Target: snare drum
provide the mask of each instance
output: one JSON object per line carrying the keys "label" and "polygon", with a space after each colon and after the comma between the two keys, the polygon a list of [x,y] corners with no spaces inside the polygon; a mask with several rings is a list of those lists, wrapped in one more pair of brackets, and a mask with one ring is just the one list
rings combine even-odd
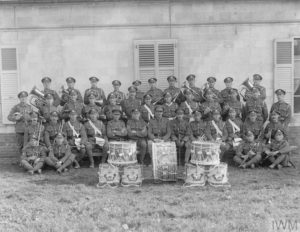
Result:
{"label": "snare drum", "polygon": [[99,179],[99,183],[96,185],[99,187],[109,186],[112,187],[116,187],[119,185],[120,179],[119,171],[118,167],[114,166],[110,164],[100,164],[99,167],[99,173],[98,171]]}
{"label": "snare drum", "polygon": [[159,142],[157,143],[153,142],[152,145],[152,149],[153,155],[152,153],[153,167],[153,175],[155,180],[168,181],[176,181],[177,179],[177,160],[176,147],[175,142]]}
{"label": "snare drum", "polygon": [[227,164],[222,162],[218,165],[210,167],[208,171],[207,178],[208,183],[213,186],[222,186],[228,184],[227,167],[228,169]]}
{"label": "snare drum", "polygon": [[109,142],[109,152],[108,163],[114,164],[117,165],[124,165],[133,164],[137,163],[137,147],[136,142],[130,141],[113,141]]}
{"label": "snare drum", "polygon": [[193,164],[202,165],[218,165],[220,162],[219,153],[220,155],[220,143],[209,142],[199,141],[194,141],[193,143],[192,141],[191,157],[191,161],[189,161]]}
{"label": "snare drum", "polygon": [[184,186],[187,187],[200,186],[204,186],[206,182],[206,175],[205,166],[200,165],[186,164],[185,169],[186,167],[186,173],[185,182]]}
{"label": "snare drum", "polygon": [[129,166],[125,166],[124,169],[124,174],[122,175],[121,184],[121,185],[125,187],[130,186],[140,186],[142,183],[142,170],[140,165],[131,165]]}

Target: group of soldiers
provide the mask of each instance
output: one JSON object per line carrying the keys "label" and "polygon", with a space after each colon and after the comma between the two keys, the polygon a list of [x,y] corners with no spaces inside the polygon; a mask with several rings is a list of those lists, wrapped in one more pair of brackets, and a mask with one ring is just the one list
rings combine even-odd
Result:
{"label": "group of soldiers", "polygon": [[90,162],[90,168],[94,167],[93,153],[99,150],[102,154],[101,162],[107,162],[109,147],[109,141],[124,141],[131,140],[136,141],[138,149],[138,162],[144,165],[146,153],[152,154],[152,142],[175,141],[178,152],[179,166],[189,162],[193,141],[207,141],[220,143],[222,159],[226,156],[226,152],[234,152],[233,160],[242,168],[255,167],[268,160],[270,168],[279,168],[290,165],[289,159],[290,147],[288,143],[288,128],[291,118],[291,108],[284,100],[285,91],[281,89],[275,91],[278,101],[271,106],[270,115],[265,102],[266,96],[266,90],[261,84],[262,76],[258,74],[253,74],[253,86],[242,92],[232,87],[233,77],[224,78],[225,87],[221,92],[214,87],[217,81],[215,77],[208,77],[205,85],[201,88],[195,86],[196,75],[191,74],[186,77],[186,81],[181,88],[176,87],[177,78],[173,75],[166,78],[170,86],[163,91],[156,86],[157,78],[148,79],[149,90],[145,93],[140,90],[141,82],[137,79],[128,89],[128,95],[120,91],[121,82],[117,79],[112,82],[114,90],[106,96],[103,90],[98,87],[99,78],[93,76],[89,78],[91,87],[84,92],[84,97],[75,87],[76,79],[70,76],[66,80],[68,88],[62,90],[61,97],[51,87],[51,78],[45,77],[41,80],[44,86],[42,97],[38,97],[33,105],[27,103],[28,94],[25,90],[18,94],[20,103],[13,107],[8,117],[9,120],[15,122],[15,129],[17,141],[21,155],[21,165],[31,174],[42,172],[42,168],[45,164],[56,169],[59,173],[67,171],[69,167],[79,168],[82,159],[87,156]]}

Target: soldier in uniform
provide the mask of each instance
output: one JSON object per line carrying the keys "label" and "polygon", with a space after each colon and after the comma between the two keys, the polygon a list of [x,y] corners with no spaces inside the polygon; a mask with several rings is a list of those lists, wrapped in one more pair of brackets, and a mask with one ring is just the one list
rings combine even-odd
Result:
{"label": "soldier in uniform", "polygon": [[226,121],[228,117],[228,112],[229,108],[234,108],[237,114],[236,117],[238,117],[241,119],[242,119],[243,107],[242,103],[239,100],[239,96],[237,91],[234,90],[236,89],[232,89],[228,91],[229,96],[227,96],[231,99],[227,101],[222,104],[222,117],[224,121]]}
{"label": "soldier in uniform", "polygon": [[74,88],[76,81],[76,79],[72,77],[68,77],[67,79],[66,77],[66,82],[68,87],[64,92],[62,95],[60,105],[63,106],[68,102],[70,97],[69,95],[71,91],[75,91],[77,96],[76,102],[83,103],[83,99],[81,94],[79,90]]}
{"label": "soldier in uniform", "polygon": [[27,91],[23,91],[18,94],[18,97],[20,101],[20,103],[14,106],[11,110],[8,116],[8,120],[16,123],[15,126],[15,130],[19,151],[21,152],[23,147],[24,141],[24,135],[25,129],[28,123],[29,118],[30,120],[30,115],[29,115],[32,111],[32,107],[28,104],[26,103],[28,95]]}
{"label": "soldier in uniform", "polygon": [[141,105],[141,101],[137,99],[136,100],[136,96],[137,88],[134,86],[130,86],[128,89],[129,94],[128,99],[124,99],[121,103],[122,109],[122,111],[126,113],[125,114],[127,118],[127,119],[131,119],[130,118],[132,114],[132,110],[135,109],[140,109]]}
{"label": "soldier in uniform", "polygon": [[88,118],[88,114],[91,109],[93,109],[97,111],[99,116],[103,115],[102,114],[102,110],[100,106],[96,104],[96,95],[92,92],[90,92],[88,96],[86,96],[88,100],[89,103],[88,104],[83,106],[82,113],[82,115],[84,118]]}
{"label": "soldier in uniform", "polygon": [[143,97],[145,93],[140,90],[139,87],[142,84],[140,80],[136,80],[132,82],[132,85],[136,87],[137,89],[136,95],[136,99],[140,100],[141,103],[143,101]]}
{"label": "soldier in uniform", "polygon": [[45,128],[44,137],[45,144],[48,149],[50,149],[52,146],[54,142],[55,138],[58,133],[61,133],[62,125],[59,121],[59,113],[56,111],[54,111],[50,113],[50,121],[46,124]]}
{"label": "soldier in uniform", "polygon": [[75,110],[71,110],[69,114],[69,116],[70,120],[63,125],[62,132],[65,136],[71,149],[71,152],[75,154],[76,158],[75,164],[75,168],[80,168],[79,162],[83,159],[86,153],[91,161],[92,157],[92,147],[90,143],[87,140],[86,132],[84,126],[79,122],[77,118],[78,114]]}
{"label": "soldier in uniform", "polygon": [[244,135],[245,140],[240,143],[236,150],[236,154],[233,159],[239,166],[239,167],[244,168],[244,169],[248,167],[255,168],[256,165],[258,165],[262,158],[262,151],[263,149],[261,143],[255,141],[255,137],[253,132],[249,130]]}
{"label": "soldier in uniform", "polygon": [[166,118],[162,117],[163,113],[163,106],[159,105],[155,107],[155,111],[154,118],[149,120],[148,131],[148,150],[150,154],[151,158],[152,156],[152,143],[154,142],[165,141],[163,142],[169,141],[171,134],[170,121]]}
{"label": "soldier in uniform", "polygon": [[[190,136],[190,140],[191,142],[196,141],[202,141],[207,140],[206,135],[206,131],[207,123],[202,120],[202,114],[200,110],[195,110],[194,112],[193,110],[193,115],[194,121],[190,122],[189,127],[191,131],[189,132]],[[185,161],[188,162],[188,160]]]}
{"label": "soldier in uniform", "polygon": [[89,97],[92,92],[95,96],[95,103],[100,107],[106,104],[106,97],[104,92],[103,89],[99,88],[97,85],[99,81],[99,78],[93,76],[89,78],[91,86],[91,88],[87,89],[84,94],[84,104],[88,105],[89,103]]}
{"label": "soldier in uniform", "polygon": [[176,104],[180,104],[183,100],[184,102],[184,97],[180,89],[181,88],[176,87],[175,85],[177,81],[177,78],[174,76],[172,75],[167,77],[167,80],[169,84],[169,87],[162,92],[164,93],[168,92],[170,93],[172,97],[172,101],[178,103]]}
{"label": "soldier in uniform", "polygon": [[267,106],[265,102],[261,100],[260,96],[260,92],[257,88],[253,88],[252,90],[251,97],[246,102],[243,112],[243,120],[245,120],[247,116],[251,111],[255,111],[257,114],[257,120],[260,121],[264,122],[266,121],[268,117],[268,113]]}
{"label": "soldier in uniform", "polygon": [[277,89],[275,92],[275,93],[277,96],[278,101],[272,105],[270,112],[277,111],[279,114],[280,115],[279,120],[284,126],[287,130],[289,124],[291,120],[291,114],[292,114],[290,105],[284,101],[284,97],[286,93],[285,91],[281,89]]}
{"label": "soldier in uniform", "polygon": [[72,165],[73,162],[77,163],[75,156],[72,152],[71,154],[71,148],[67,141],[62,133],[58,133],[55,138],[55,142],[54,142],[52,147],[49,152],[49,156],[45,158],[45,163],[49,166],[55,168],[58,173],[61,173],[68,170],[67,168]]}
{"label": "soldier in uniform", "polygon": [[188,82],[190,90],[191,89],[193,96],[194,101],[199,102],[197,103],[202,103],[204,100],[203,96],[203,92],[202,92],[201,88],[196,87],[195,84],[195,78],[196,78],[194,74],[191,74],[187,76],[186,79]]}
{"label": "soldier in uniform", "polygon": [[44,99],[45,97],[46,104],[42,106],[39,110],[41,116],[42,116],[48,123],[50,119],[50,116],[51,112],[56,111],[57,111],[57,106],[54,105],[54,102],[53,95],[49,93],[47,93],[46,95],[45,93]]}
{"label": "soldier in uniform", "polygon": [[116,97],[116,101],[118,105],[120,105],[122,101],[126,98],[125,94],[121,91],[119,90],[121,85],[121,82],[119,80],[115,80],[113,82],[112,80],[112,84],[114,89],[114,91],[110,93],[113,93]]}
{"label": "soldier in uniform", "polygon": [[62,118],[66,120],[68,119],[68,115],[71,110],[77,111],[76,112],[78,117],[81,118],[82,111],[84,106],[84,104],[78,100],[78,98],[77,91],[73,90],[70,90],[69,97],[70,98],[68,102],[63,106],[62,113]]}
{"label": "soldier in uniform", "polygon": [[42,168],[44,164],[45,158],[47,154],[47,149],[44,147],[39,145],[39,141],[38,141],[37,137],[32,137],[29,142],[26,146],[24,146],[21,157],[20,165],[23,167],[32,175],[37,171],[40,175],[42,172]]}
{"label": "soldier in uniform", "polygon": [[225,124],[221,119],[219,110],[215,109],[212,113],[212,120],[207,122],[206,133],[205,133],[207,140],[211,141],[215,141],[218,142],[222,141],[223,131],[224,126]]}
{"label": "soldier in uniform", "polygon": [[109,140],[120,141],[125,141],[127,136],[127,131],[126,126],[123,120],[120,120],[120,119],[122,112],[121,110],[117,109],[113,109],[112,112],[113,115],[113,119],[107,123],[107,136]]}
{"label": "soldier in uniform", "polygon": [[291,149],[289,144],[287,140],[285,138],[285,132],[279,129],[277,129],[274,134],[274,136],[271,143],[269,144],[265,147],[264,151],[267,156],[266,158],[271,162],[271,163],[272,164],[268,167],[272,169],[276,168],[280,169],[284,166],[290,166],[289,159]]}
{"label": "soldier in uniform", "polygon": [[154,110],[155,106],[152,103],[152,96],[150,94],[146,94],[145,96],[144,94],[144,98],[143,102],[144,102],[140,109],[141,114],[141,118],[147,123],[149,123],[150,120],[154,118]]}
{"label": "soldier in uniform", "polygon": [[189,133],[190,133],[189,125],[189,121],[184,120],[184,113],[183,109],[179,108],[176,111],[176,118],[170,122],[171,132],[171,141],[173,141],[176,143],[176,147],[178,148],[177,156],[178,156],[179,165],[183,165],[182,160],[181,153],[181,149],[185,148],[185,160],[187,159],[186,157],[189,157],[190,153],[190,145],[189,141],[190,137]]}
{"label": "soldier in uniform", "polygon": [[[97,110],[92,108],[88,113],[89,117],[88,115],[89,120],[84,125],[86,132],[89,144],[91,144],[93,150],[98,149],[96,148],[101,148],[103,152],[101,160],[103,164],[104,163],[105,163],[108,156],[108,152],[109,148],[108,143],[108,139],[106,134],[106,130],[105,126],[102,121],[98,120],[98,118],[99,114]],[[90,167],[93,168],[94,166],[94,161],[93,156],[89,156],[90,160]],[[101,139],[101,140],[98,144],[97,139]]]}
{"label": "soldier in uniform", "polygon": [[231,77],[226,77],[224,80],[224,82],[226,86],[227,87],[220,92],[221,99],[222,97],[222,102],[223,104],[228,103],[231,101],[231,92],[234,91],[238,94],[236,94],[237,96],[237,100],[240,101],[240,98],[238,90],[234,88],[232,88],[233,80],[233,78]]}
{"label": "soldier in uniform", "polygon": [[184,112],[185,117],[184,115],[185,120],[189,121],[193,120],[193,118],[192,116],[194,111],[199,110],[199,103],[194,101],[193,100],[193,96],[192,92],[188,89],[185,89],[184,91],[185,99],[186,99],[185,101],[181,103],[180,108],[182,108]]}
{"label": "soldier in uniform", "polygon": [[44,89],[42,92],[46,95],[47,94],[51,94],[53,97],[53,104],[56,108],[60,103],[60,98],[56,91],[53,90],[49,87],[51,87],[51,83],[52,81],[50,77],[43,77],[41,81],[43,85]]}
{"label": "soldier in uniform", "polygon": [[31,112],[30,115],[30,120],[27,122],[29,122],[25,129],[24,136],[24,144],[23,146],[25,147],[27,143],[31,140],[32,137],[36,137],[39,138],[40,142],[43,142],[44,140],[44,127],[39,121],[39,117],[37,113],[35,112]]}
{"label": "soldier in uniform", "polygon": [[113,119],[113,115],[112,111],[115,109],[117,109],[121,111],[122,113],[122,107],[119,105],[117,105],[117,98],[115,94],[113,93],[112,93],[108,95],[108,100],[109,104],[105,106],[104,107],[102,112],[103,112],[104,117],[106,120],[106,122],[111,121]]}
{"label": "soldier in uniform", "polygon": [[158,104],[162,101],[163,97],[163,92],[162,90],[157,88],[156,86],[157,80],[156,78],[151,78],[149,79],[148,80],[148,81],[150,88],[146,93],[146,95],[151,95],[152,97],[152,103],[154,104]]}
{"label": "soldier in uniform", "polygon": [[251,131],[254,135],[254,139],[256,140],[260,140],[262,135],[263,129],[263,124],[261,121],[257,121],[257,115],[255,111],[251,111],[249,114],[249,115],[244,122],[242,126],[242,135],[245,136],[246,132]]}
{"label": "soldier in uniform", "polygon": [[132,117],[128,120],[127,125],[128,137],[129,139],[137,142],[137,147],[139,151],[139,157],[138,155],[139,163],[143,165],[144,163],[145,156],[147,151],[147,126],[146,122],[142,119],[140,117],[140,112],[138,108],[134,108],[136,109],[132,109]]}
{"label": "soldier in uniform", "polygon": [[220,93],[220,91],[216,89],[215,88],[216,78],[214,77],[208,77],[207,80],[208,86],[204,91],[204,97],[206,92],[206,91],[210,90],[214,93],[215,97],[214,95],[216,101],[218,101],[221,105],[222,103],[222,99]]}
{"label": "soldier in uniform", "polygon": [[172,101],[172,97],[171,93],[167,92],[165,92],[164,95],[164,102],[163,106],[164,108],[163,117],[165,117],[169,119],[169,120],[173,120],[176,116],[176,111],[178,108],[178,107],[177,103]]}
{"label": "soldier in uniform", "polygon": [[217,111],[221,112],[221,107],[219,103],[215,98],[215,93],[210,89],[208,89],[205,93],[205,95],[206,101],[202,103],[202,104],[200,107],[201,113],[202,111],[202,116],[204,121],[211,121],[212,119],[213,111],[215,110],[219,110]]}
{"label": "soldier in uniform", "polygon": [[261,86],[260,84],[262,80],[262,76],[258,74],[254,74],[253,77],[253,84],[254,88],[250,89],[248,89],[245,93],[245,97],[246,99],[244,100],[249,101],[247,100],[251,99],[252,93],[253,95],[253,90],[255,89],[259,90],[260,96],[259,94],[259,98],[263,101],[266,99],[266,91],[265,87]]}

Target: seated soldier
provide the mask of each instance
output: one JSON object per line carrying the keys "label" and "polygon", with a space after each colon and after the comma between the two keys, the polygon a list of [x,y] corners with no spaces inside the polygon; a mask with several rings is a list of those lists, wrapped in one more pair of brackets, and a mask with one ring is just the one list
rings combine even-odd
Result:
{"label": "seated soldier", "polygon": [[164,95],[164,102],[163,106],[164,108],[163,117],[170,119],[168,120],[173,120],[176,116],[176,111],[178,108],[178,104],[172,101],[172,96],[169,92],[165,92]]}
{"label": "seated soldier", "polygon": [[66,120],[68,120],[69,113],[71,110],[76,112],[79,120],[81,117],[82,110],[84,105],[83,104],[81,99],[81,101],[79,100],[78,99],[77,91],[71,89],[69,95],[70,97],[69,101],[64,104],[62,111],[62,118]]}
{"label": "seated soldier", "polygon": [[138,157],[139,163],[143,165],[144,163],[144,159],[146,154],[147,148],[147,126],[146,122],[142,119],[140,117],[140,113],[138,109],[133,109],[131,119],[128,120],[127,123],[128,138],[137,142],[137,147],[139,151],[139,155]]}
{"label": "seated soldier", "polygon": [[113,109],[112,111],[113,115],[113,119],[107,123],[107,136],[109,140],[120,141],[125,141],[127,136],[127,130],[124,121],[120,120],[121,114],[121,110],[117,109]]}
{"label": "seated soldier", "polygon": [[225,125],[223,129],[223,136],[222,140],[225,141],[226,145],[226,150],[231,150],[236,148],[236,147],[242,139],[241,138],[241,131],[242,123],[241,119],[236,117],[236,112],[234,108],[230,108],[229,111],[229,118],[226,120]]}
{"label": "seated soldier", "polygon": [[263,124],[261,121],[257,121],[257,115],[255,111],[251,111],[242,126],[241,132],[242,130],[242,134],[244,137],[247,131],[251,131],[255,134],[254,135],[255,140],[260,140],[261,138],[263,128]]}
{"label": "seated soldier", "polygon": [[34,135],[36,137],[39,139],[40,143],[43,143],[44,139],[44,126],[40,123],[39,119],[39,115],[35,112],[31,112],[30,115],[29,125],[25,128],[24,139],[24,148],[26,145]]}
{"label": "seated soldier", "polygon": [[149,94],[147,94],[143,96],[144,101],[142,105],[140,110],[141,114],[141,118],[147,123],[149,123],[150,120],[154,118],[154,110],[155,106],[152,103],[152,96]]}
{"label": "seated soldier", "polygon": [[72,165],[73,162],[77,163],[76,158],[75,160],[75,155],[71,153],[71,149],[67,142],[62,133],[58,133],[56,136],[55,141],[53,144],[52,148],[50,149],[49,156],[45,158],[45,163],[51,167],[54,167],[58,173],[60,173],[64,171],[67,171],[67,168]]}
{"label": "seated soldier", "polygon": [[88,114],[91,109],[95,109],[98,113],[98,115],[102,115],[102,110],[100,106],[96,104],[96,95],[92,92],[86,97],[88,100],[88,104],[83,107],[82,111],[82,115],[84,118],[88,118],[89,116]]}
{"label": "seated soldier", "polygon": [[33,175],[37,171],[40,175],[42,172],[42,168],[44,164],[45,158],[47,154],[47,149],[43,146],[39,146],[39,142],[37,137],[33,136],[24,148],[22,152],[20,165],[25,168],[28,172],[29,173]]}
{"label": "seated soldier", "polygon": [[[98,120],[98,111],[95,109],[91,109],[88,114],[89,116],[88,115],[89,120],[84,124],[89,144],[91,144],[92,148],[92,150],[94,150],[98,148],[102,149],[103,152],[101,161],[103,162],[101,163],[105,163],[108,156],[108,148],[109,150],[108,143],[108,139],[106,135],[106,130],[105,126],[102,121]],[[89,156],[90,160],[90,167],[93,168],[94,166],[94,161],[93,156]]]}
{"label": "seated soldier", "polygon": [[46,104],[41,106],[39,110],[41,116],[48,122],[50,121],[50,116],[51,112],[56,111],[57,111],[57,106],[54,105],[54,102],[53,95],[49,93],[47,94],[45,94],[44,99],[45,97]]}
{"label": "seated soldier", "polygon": [[200,107],[201,113],[202,113],[202,117],[204,121],[211,121],[212,119],[212,112],[215,110],[219,110],[217,111],[221,112],[221,107],[218,100],[217,96],[215,94],[212,89],[209,89],[205,91],[205,95],[204,96],[206,100],[204,101]]}
{"label": "seated soldier", "polygon": [[[266,126],[264,129],[263,134],[263,139],[264,143],[271,143],[272,138],[274,138],[274,134],[277,129],[284,131],[284,134],[287,136],[286,130],[284,126],[279,120],[279,113],[275,111],[272,111],[270,117],[270,121]],[[287,140],[289,139],[287,138],[286,138]]]}
{"label": "seated soldier", "polygon": [[113,93],[112,93],[108,95],[108,105],[105,105],[103,109],[103,113],[104,117],[105,118],[107,122],[112,120],[113,119],[113,115],[112,111],[115,109],[117,109],[121,111],[122,113],[122,108],[121,106],[117,104],[117,99],[115,94]]}
{"label": "seated soldier", "polygon": [[264,151],[267,156],[263,160],[268,159],[272,164],[268,167],[272,169],[276,167],[279,169],[283,167],[284,166],[290,166],[289,159],[291,149],[289,144],[287,140],[285,138],[285,133],[283,130],[277,129],[274,134],[274,138],[270,144],[266,145]]}
{"label": "seated soldier", "polygon": [[194,111],[199,110],[199,103],[194,101],[193,98],[194,97],[192,93],[189,89],[185,89],[184,92],[185,98],[186,100],[180,104],[180,108],[182,108],[184,112],[185,118],[187,121],[191,121],[193,120],[193,116],[192,116]]}
{"label": "seated soldier", "polygon": [[185,159],[186,161],[188,156],[189,158],[190,152],[189,134],[190,132],[189,125],[189,121],[184,120],[184,112],[181,108],[177,108],[176,113],[177,115],[175,119],[170,122],[171,132],[171,141],[174,141],[176,144],[176,146],[179,150],[178,154],[177,152],[178,157],[179,165],[185,165],[181,163],[181,149],[185,147]]}
{"label": "seated soldier", "polygon": [[248,167],[255,168],[255,164],[256,165],[261,161],[262,155],[262,145],[260,142],[256,142],[255,139],[254,133],[250,130],[245,133],[244,137],[245,139],[238,146],[236,150],[236,154],[233,159],[241,168],[246,168]]}
{"label": "seated soldier", "polygon": [[88,143],[86,133],[84,127],[77,119],[78,116],[76,111],[75,110],[71,110],[69,114],[69,116],[70,120],[63,125],[62,132],[66,138],[71,149],[71,152],[75,154],[76,156],[76,160],[77,162],[74,162],[75,166],[76,169],[81,167],[80,166],[78,162],[80,162],[82,160],[86,153],[91,161],[92,151],[92,149],[91,144]]}
{"label": "seated soldier", "polygon": [[207,124],[202,119],[202,115],[200,111],[201,110],[195,110],[193,113],[193,117],[194,121],[190,122],[190,126],[189,127],[191,131],[190,132],[190,140],[191,142],[196,141],[203,141],[207,139],[206,136],[206,128]]}
{"label": "seated soldier", "polygon": [[148,127],[148,150],[150,154],[151,158],[152,156],[152,143],[155,142],[159,142],[163,141],[166,142],[170,140],[171,132],[170,124],[169,120],[163,117],[162,118],[163,112],[163,106],[159,105],[155,106],[155,111],[154,118],[150,120]]}
{"label": "seated soldier", "polygon": [[56,136],[60,131],[62,129],[62,125],[59,121],[59,116],[57,111],[54,111],[50,113],[50,121],[46,124],[45,129],[44,138],[45,144],[48,149],[50,149],[54,141]]}

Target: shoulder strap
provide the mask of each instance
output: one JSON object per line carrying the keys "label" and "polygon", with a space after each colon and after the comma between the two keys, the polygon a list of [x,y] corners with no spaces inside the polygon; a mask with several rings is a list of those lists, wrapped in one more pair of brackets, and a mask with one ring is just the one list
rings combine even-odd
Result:
{"label": "shoulder strap", "polygon": [[212,125],[213,125],[217,132],[217,134],[221,135],[222,137],[223,134],[219,127],[217,125],[213,119],[212,121]]}
{"label": "shoulder strap", "polygon": [[102,134],[101,130],[98,129],[90,119],[88,119],[89,124],[91,125],[95,132],[96,135],[97,133],[102,136]]}
{"label": "shoulder strap", "polygon": [[77,133],[73,125],[72,126],[69,120],[68,123],[68,124],[70,128],[71,128],[73,132],[73,136],[78,137],[79,137],[79,133]]}
{"label": "shoulder strap", "polygon": [[240,132],[240,128],[237,126],[235,122],[234,122],[230,119],[228,119],[229,123],[232,125],[234,133],[239,132]]}
{"label": "shoulder strap", "polygon": [[189,114],[192,114],[193,111],[191,107],[187,102],[186,100],[185,103],[185,104],[189,111]]}

